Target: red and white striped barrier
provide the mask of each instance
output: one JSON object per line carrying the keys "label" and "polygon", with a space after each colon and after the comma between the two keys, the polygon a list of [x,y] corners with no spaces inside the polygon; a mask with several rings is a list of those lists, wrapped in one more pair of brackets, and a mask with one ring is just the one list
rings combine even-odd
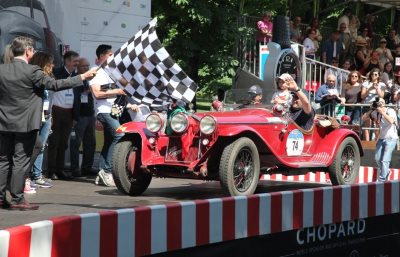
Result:
{"label": "red and white striped barrier", "polygon": [[[281,174],[265,175],[261,176],[261,180],[287,181],[292,182],[305,182],[326,183],[330,183],[329,174],[324,172],[316,172],[314,173],[310,172],[304,175],[286,176]],[[360,167],[359,171],[359,175],[356,183],[366,183],[373,182],[377,181],[378,172],[377,174],[377,168],[373,167]],[[400,176],[400,169],[391,169],[391,174],[390,172],[389,180],[398,180]]]}
{"label": "red and white striped barrier", "polygon": [[56,218],[0,231],[0,257],[57,257],[140,256],[233,240],[321,225],[341,222],[363,218],[399,213],[400,195],[400,181],[392,181],[384,183],[373,183],[297,190],[254,195],[247,197],[230,197],[218,199],[192,201],[173,204],[142,207]]}

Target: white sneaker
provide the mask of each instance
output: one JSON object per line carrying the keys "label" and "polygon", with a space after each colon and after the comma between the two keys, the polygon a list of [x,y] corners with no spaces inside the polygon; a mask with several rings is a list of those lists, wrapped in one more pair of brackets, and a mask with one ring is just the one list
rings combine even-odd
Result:
{"label": "white sneaker", "polygon": [[94,183],[95,185],[99,185],[100,177],[98,176],[96,176]]}
{"label": "white sneaker", "polygon": [[24,193],[27,194],[32,194],[36,193],[36,190],[35,189],[31,187],[31,181],[28,177],[25,181]]}
{"label": "white sneaker", "polygon": [[43,177],[44,176],[40,176],[39,178],[35,180],[35,183],[41,188],[51,188],[53,185],[46,181]]}
{"label": "white sneaker", "polygon": [[[101,176],[97,175],[94,182],[95,185],[105,185],[103,181],[100,177]],[[99,175],[100,171],[102,171],[104,172],[105,171],[101,169],[98,173]]]}
{"label": "white sneaker", "polygon": [[[98,174],[99,178],[101,179],[104,184],[105,185],[109,187],[115,187],[115,185],[112,174],[110,173],[105,172],[104,170],[100,170]],[[100,183],[100,180],[99,181]]]}

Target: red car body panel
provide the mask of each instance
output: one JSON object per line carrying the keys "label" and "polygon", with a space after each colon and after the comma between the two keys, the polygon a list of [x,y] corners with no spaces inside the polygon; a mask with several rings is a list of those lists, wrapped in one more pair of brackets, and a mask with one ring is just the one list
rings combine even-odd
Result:
{"label": "red car body panel", "polygon": [[[342,141],[347,137],[353,137],[359,146],[361,157],[363,153],[360,139],[356,133],[349,129],[339,128],[323,127],[316,125],[310,133],[301,133],[296,124],[290,121],[285,125],[285,118],[279,115],[275,115],[270,109],[257,107],[255,108],[246,108],[238,110],[222,112],[210,112],[198,114],[193,114],[192,123],[199,124],[199,120],[206,115],[212,116],[217,122],[216,131],[210,135],[201,134],[198,125],[193,128],[193,135],[187,156],[183,158],[181,146],[182,135],[176,135],[168,136],[162,133],[153,133],[148,130],[144,122],[130,122],[122,125],[117,131],[125,133],[139,135],[141,142],[141,160],[142,168],[153,171],[159,168],[167,169],[169,168],[193,172],[199,172],[213,158],[218,158],[226,145],[240,137],[250,137],[257,146],[259,152],[261,167],[271,170],[272,167],[280,167],[288,170],[314,168],[326,168],[331,164]],[[304,143],[301,153],[289,155],[290,144],[289,135],[298,135],[304,139]],[[201,144],[204,139],[210,142],[206,145]],[[155,143],[151,144],[148,139],[154,138]]]}

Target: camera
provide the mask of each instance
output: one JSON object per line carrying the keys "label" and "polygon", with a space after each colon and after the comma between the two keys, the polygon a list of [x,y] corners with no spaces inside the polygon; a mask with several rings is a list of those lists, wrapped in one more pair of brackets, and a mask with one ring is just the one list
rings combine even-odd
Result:
{"label": "camera", "polygon": [[375,97],[375,99],[372,104],[371,107],[373,110],[379,107],[383,106],[383,104],[384,103],[380,102],[380,98],[379,97]]}

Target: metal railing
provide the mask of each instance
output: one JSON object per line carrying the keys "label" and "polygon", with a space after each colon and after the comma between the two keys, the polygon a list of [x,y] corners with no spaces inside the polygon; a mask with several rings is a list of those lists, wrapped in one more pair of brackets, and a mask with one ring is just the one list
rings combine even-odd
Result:
{"label": "metal railing", "polygon": [[[347,107],[353,107],[360,108],[360,121],[359,121],[362,131],[375,131],[378,129],[372,122],[372,126],[364,126],[362,120],[363,109],[370,107],[370,104],[337,104],[333,107],[328,105],[321,108],[319,104],[315,102],[316,93],[319,87],[325,83],[327,74],[329,72],[333,73],[337,77],[336,87],[340,95],[342,94],[343,85],[347,80],[350,71],[346,70],[309,58],[305,56],[304,46],[295,42],[292,46],[299,55],[301,65],[302,79],[300,87],[306,90],[310,101],[318,113],[326,113],[331,116],[339,119],[343,114],[343,110]],[[257,31],[256,24],[259,19],[261,18],[252,16],[241,16],[238,20],[238,28],[240,28],[241,34],[237,46],[237,51],[240,67],[244,70],[258,77],[259,67],[259,55],[258,51],[260,46],[257,45],[256,36]],[[328,39],[331,33],[336,28],[330,28],[326,27],[321,29],[321,33],[323,36],[321,43]],[[304,33],[306,30],[307,24],[301,24],[301,29]],[[376,36],[373,40],[374,44],[379,36]],[[367,79],[364,75],[361,79]],[[387,105],[390,107],[395,107],[392,105]],[[331,108],[328,110],[325,108]]]}
{"label": "metal railing", "polygon": [[[325,105],[316,111],[320,114],[323,114],[331,116],[337,119],[341,119],[342,116],[346,114],[346,107],[353,107],[352,112],[359,112],[355,115],[358,119],[355,121],[351,120],[348,124],[359,125],[362,132],[362,139],[366,141],[377,140],[376,131],[380,130],[377,125],[376,120],[372,120],[372,118],[364,115],[371,108],[371,104],[364,104],[360,103],[352,104],[337,104],[329,104]],[[388,104],[384,106],[395,109],[397,113],[400,109],[399,105]],[[372,124],[367,126],[368,123]]]}

